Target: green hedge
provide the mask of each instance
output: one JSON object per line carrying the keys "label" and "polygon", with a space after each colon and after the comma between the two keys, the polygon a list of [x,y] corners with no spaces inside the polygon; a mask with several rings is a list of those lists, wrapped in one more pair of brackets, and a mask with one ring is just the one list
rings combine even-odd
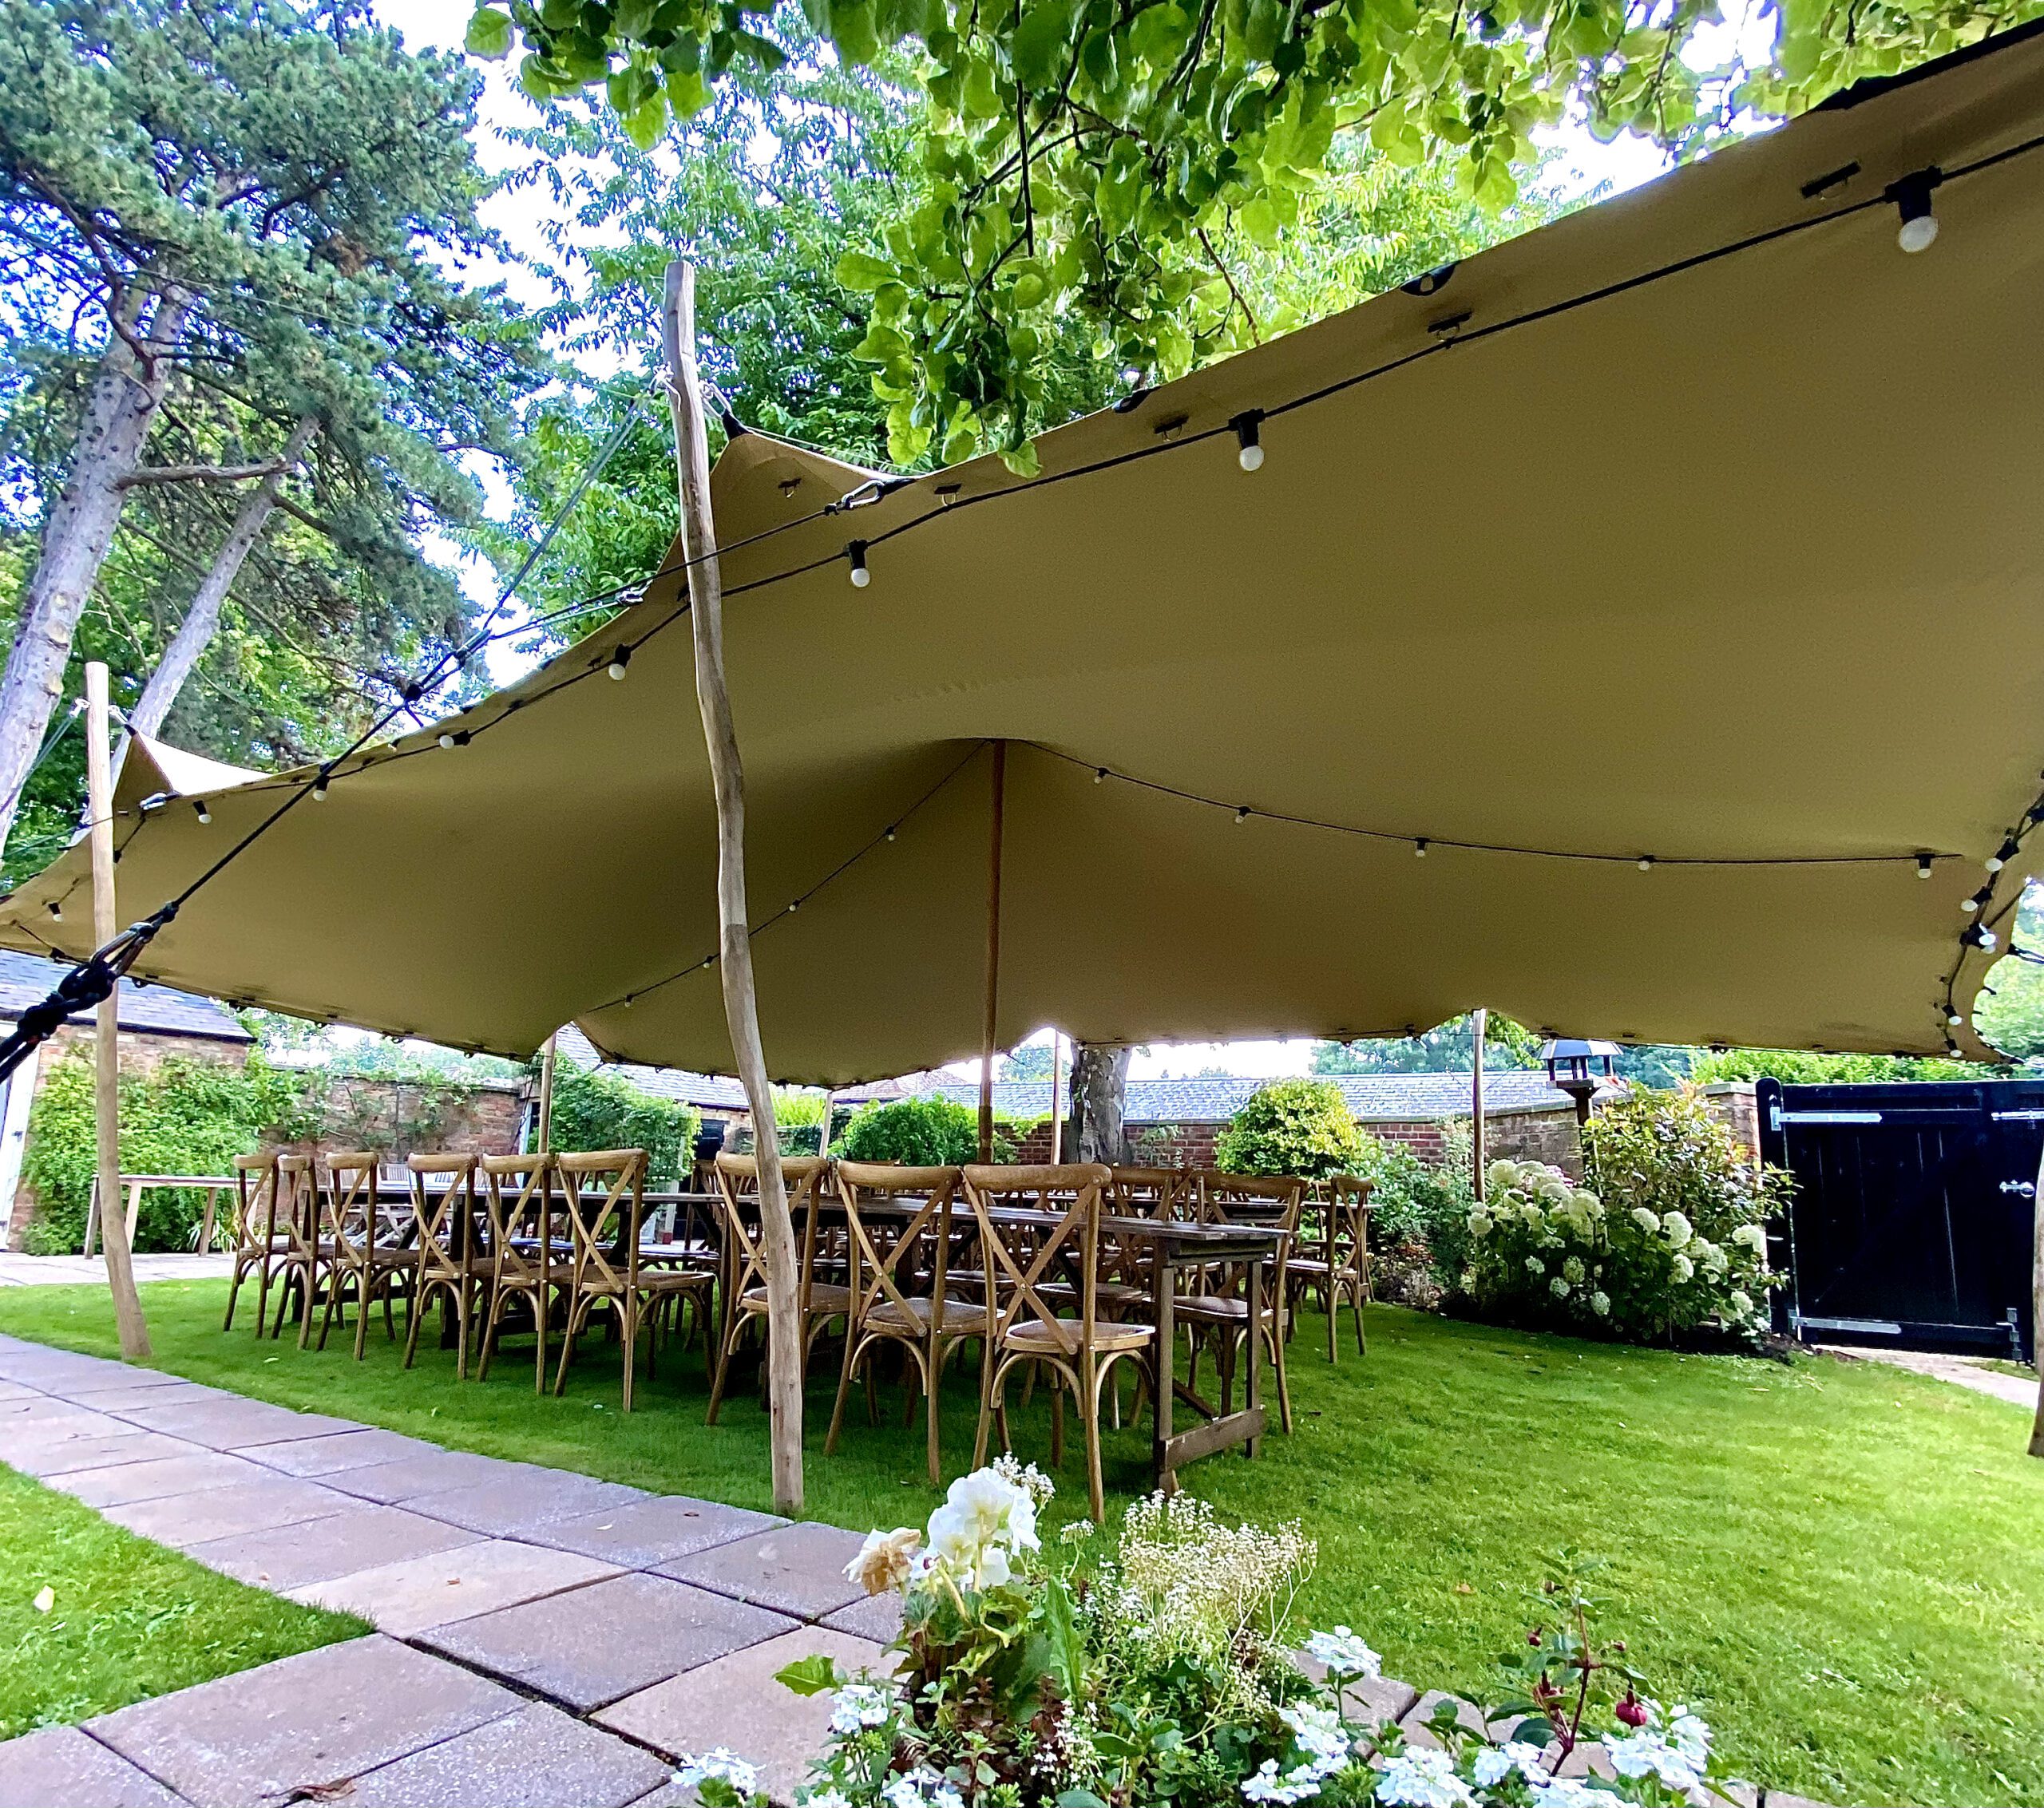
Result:
{"label": "green hedge", "polygon": [[687,1104],[656,1098],[636,1089],[618,1075],[582,1070],[563,1061],[556,1066],[549,1138],[555,1150],[569,1152],[624,1148],[644,1148],[649,1153],[648,1179],[655,1185],[675,1185],[690,1171],[701,1119],[696,1108]]}
{"label": "green hedge", "polygon": [[1237,1111],[1216,1140],[1215,1165],[1225,1171],[1245,1174],[1294,1175],[1310,1180],[1359,1171],[1366,1152],[1365,1140],[1349,1111],[1340,1088],[1325,1079],[1295,1078],[1274,1082],[1253,1094]]}
{"label": "green hedge", "polygon": [[[121,1165],[127,1173],[230,1174],[233,1157],[275,1138],[278,1127],[295,1128],[299,1115],[300,1080],[252,1052],[245,1067],[184,1057],[169,1057],[146,1071],[123,1071],[120,1086]],[[77,1047],[55,1062],[31,1109],[22,1173],[38,1195],[41,1209],[26,1232],[25,1245],[34,1253],[76,1252],[81,1247],[96,1162],[94,1062],[89,1050]],[[134,1244],[141,1251],[190,1248],[204,1209],[204,1193],[150,1189],[144,1196]]]}

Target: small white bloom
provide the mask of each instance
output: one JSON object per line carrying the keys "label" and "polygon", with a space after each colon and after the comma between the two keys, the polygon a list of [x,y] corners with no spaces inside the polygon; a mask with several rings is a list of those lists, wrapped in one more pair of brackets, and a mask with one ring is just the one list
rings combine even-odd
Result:
{"label": "small white bloom", "polygon": [[1572,1284],[1580,1284],[1586,1277],[1586,1272],[1580,1257],[1571,1255],[1566,1259],[1563,1265],[1563,1276]]}
{"label": "small white bloom", "polygon": [[1525,1261],[1525,1267],[1529,1274],[1537,1277],[1545,1273],[1545,1264],[1537,1256],[1528,1256]]}
{"label": "small white bloom", "polygon": [[1502,1781],[1513,1769],[1511,1760],[1499,1749],[1487,1748],[1476,1754],[1472,1767],[1473,1781],[1480,1788],[1489,1789]]}
{"label": "small white bloom", "polygon": [[867,1684],[848,1683],[836,1690],[830,1725],[831,1731],[848,1736],[886,1723],[896,1711],[897,1699],[892,1690]]}
{"label": "small white bloom", "polygon": [[1689,1220],[1678,1210],[1670,1210],[1663,1215],[1661,1220],[1661,1227],[1669,1240],[1679,1247],[1686,1246],[1694,1232]]}
{"label": "small white bloom", "polygon": [[1753,1302],[1751,1296],[1742,1289],[1733,1289],[1729,1295],[1729,1301],[1737,1315],[1742,1319],[1751,1316],[1753,1310]]}
{"label": "small white bloom", "polygon": [[1634,1207],[1631,1215],[1643,1230],[1651,1233],[1658,1233],[1661,1228],[1661,1221],[1657,1214],[1644,1206]]}
{"label": "small white bloom", "polygon": [[1084,1542],[1091,1536],[1095,1529],[1089,1520],[1079,1519],[1069,1521],[1060,1529],[1058,1535],[1060,1541],[1067,1545],[1075,1545]]}
{"label": "small white bloom", "polygon": [[1479,1209],[1470,1212],[1467,1220],[1468,1231],[1476,1236],[1481,1237],[1488,1234],[1492,1228],[1492,1220],[1486,1212]]}
{"label": "small white bloom", "polygon": [[1293,1772],[1280,1778],[1274,1760],[1266,1759],[1253,1775],[1243,1780],[1240,1788],[1244,1797],[1251,1802],[1289,1805],[1307,1799],[1320,1793],[1319,1779],[1309,1773]]}
{"label": "small white bloom", "polygon": [[1679,1284],[1687,1284],[1694,1276],[1694,1264],[1686,1254],[1678,1252],[1671,1259],[1671,1272],[1674,1280]]}
{"label": "small white bloom", "polygon": [[914,1555],[921,1541],[921,1535],[913,1528],[900,1528],[891,1533],[869,1531],[860,1552],[845,1569],[846,1577],[859,1584],[870,1596],[900,1588],[910,1577]]}
{"label": "small white bloom", "polygon": [[1529,1785],[1534,1808],[1612,1808],[1614,1798],[1609,1790],[1594,1788],[1574,1778],[1555,1780]]}
{"label": "small white bloom", "polygon": [[1686,1707],[1678,1705],[1673,1709],[1666,1736],[1672,1745],[1692,1766],[1701,1771],[1707,1761],[1712,1736],[1708,1724]]}
{"label": "small white bloom", "polygon": [[758,1782],[756,1768],[726,1748],[719,1747],[702,1755],[683,1757],[682,1766],[675,1774],[675,1780],[683,1787],[696,1786],[710,1779],[727,1782],[740,1796],[750,1796],[757,1791]]}
{"label": "small white bloom", "polygon": [[1345,1624],[1338,1624],[1330,1632],[1314,1632],[1306,1642],[1305,1651],[1329,1671],[1345,1676],[1376,1678],[1380,1675],[1380,1657]]}
{"label": "small white bloom", "polygon": [[1701,1780],[1697,1768],[1658,1731],[1650,1727],[1638,1731],[1628,1738],[1606,1739],[1606,1751],[1614,1770],[1621,1776],[1639,1777],[1652,1773],[1668,1788],[1683,1792],[1696,1786]]}
{"label": "small white bloom", "polygon": [[853,1808],[850,1801],[842,1791],[834,1787],[805,1794],[799,1800],[798,1808]]}
{"label": "small white bloom", "polygon": [[1550,1291],[1556,1298],[1566,1298],[1571,1292],[1571,1283],[1563,1276],[1557,1276],[1550,1281]]}
{"label": "small white bloom", "polygon": [[1377,1800],[1391,1808],[1406,1804],[1408,1808],[1464,1808],[1476,1800],[1469,1787],[1455,1772],[1452,1761],[1445,1751],[1410,1747],[1388,1762],[1376,1787]]}
{"label": "small white bloom", "polygon": [[1766,1234],[1764,1226],[1749,1222],[1737,1227],[1732,1233],[1732,1240],[1749,1248],[1756,1256],[1764,1259],[1766,1253]]}
{"label": "small white bloom", "polygon": [[1607,1316],[1610,1311],[1611,1303],[1609,1295],[1600,1288],[1591,1295],[1590,1304],[1593,1311],[1598,1316]]}
{"label": "small white bloom", "polygon": [[1298,1748],[1313,1759],[1338,1768],[1346,1763],[1349,1750],[1349,1737],[1336,1711],[1329,1707],[1307,1704],[1279,1710],[1279,1718],[1293,1731]]}

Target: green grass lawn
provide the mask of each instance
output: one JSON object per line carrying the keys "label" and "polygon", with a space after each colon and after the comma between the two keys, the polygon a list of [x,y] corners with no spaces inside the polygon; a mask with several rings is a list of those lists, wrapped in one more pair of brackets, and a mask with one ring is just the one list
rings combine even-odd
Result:
{"label": "green grass lawn", "polygon": [[[2044,1464],[2024,1456],[2028,1415],[2012,1406],[1874,1363],[1688,1357],[1519,1335],[1382,1308],[1372,1315],[1370,1355],[1328,1367],[1317,1319],[1305,1318],[1291,1356],[1298,1433],[1269,1438],[1262,1461],[1217,1457],[1186,1471],[1187,1484],[1227,1516],[1274,1522],[1297,1517],[1319,1541],[1319,1565],[1300,1607],[1313,1623],[1349,1622],[1384,1652],[1388,1671],[1423,1685],[1492,1690],[1496,1657],[1523,1635],[1525,1594],[1564,1545],[1606,1560],[1610,1623],[1666,1699],[1696,1703],[1717,1725],[1730,1766],[1773,1786],[1839,1804],[2044,1802]],[[755,1506],[768,1505],[764,1417],[748,1390],[708,1429],[699,1354],[664,1367],[629,1419],[619,1413],[616,1355],[596,1346],[562,1399],[533,1398],[529,1345],[510,1345],[487,1385],[454,1383],[451,1355],[433,1348],[408,1375],[376,1326],[362,1366],[337,1342],[323,1355],[219,1331],[222,1284],[164,1283],[144,1290],[160,1367],[288,1405],[351,1416],[465,1449],[573,1467],[620,1481]],[[809,1511],[851,1528],[918,1523],[931,1506],[919,1430],[901,1430],[899,1391],[883,1389],[878,1428],[856,1410],[836,1456],[821,1454],[834,1375],[814,1377],[810,1395]],[[106,1298],[94,1290],[30,1288],[0,1293],[0,1330],[102,1354],[115,1347]],[[1123,1500],[1146,1487],[1143,1438],[1131,1430],[1110,1440],[1107,1480]],[[970,1459],[973,1383],[964,1376],[946,1392],[947,1468]],[[1041,1398],[1016,1421],[1023,1454],[1047,1462],[1048,1414]],[[1083,1470],[1068,1455],[1060,1505],[1083,1510]]]}
{"label": "green grass lawn", "polygon": [[[67,1723],[368,1631],[359,1619],[300,1606],[232,1581],[112,1524],[66,1495],[0,1465],[0,1740],[53,1724]],[[52,1592],[47,1612],[35,1604],[46,1587]]]}

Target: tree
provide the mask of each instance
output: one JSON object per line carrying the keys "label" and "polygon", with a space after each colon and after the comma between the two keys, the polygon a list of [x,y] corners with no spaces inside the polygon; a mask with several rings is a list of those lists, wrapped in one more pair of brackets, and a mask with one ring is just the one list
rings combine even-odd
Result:
{"label": "tree", "polygon": [[996,1077],[1001,1081],[1050,1080],[1053,1074],[1053,1050],[1051,1044],[1028,1044],[1014,1050],[1002,1058]]}
{"label": "tree", "polygon": [[1127,1076],[1132,1050],[1077,1042],[1075,1045],[1072,1078],[1072,1105],[1077,1126],[1072,1159],[1082,1162],[1123,1163],[1128,1158],[1124,1114]]}
{"label": "tree", "polygon": [[[9,474],[41,532],[0,690],[0,832],[4,832],[55,703],[86,601],[125,530],[159,568],[152,599],[198,584],[179,631],[159,612],[145,639],[165,665],[147,697],[147,716],[160,722],[210,643],[236,580],[253,565],[274,615],[264,630],[288,643],[305,619],[274,619],[278,595],[315,599],[314,620],[372,615],[394,654],[418,638],[443,644],[461,629],[467,609],[451,579],[422,560],[412,536],[479,514],[480,490],[457,460],[509,448],[512,404],[544,374],[536,336],[492,287],[464,288],[461,267],[498,249],[474,214],[488,188],[466,140],[477,82],[445,57],[412,56],[344,0],[300,14],[282,0],[0,0],[0,263]],[[275,510],[362,575],[278,584],[256,550]],[[310,492],[301,501],[286,486],[302,462]]]}
{"label": "tree", "polygon": [[[1310,1071],[1316,1075],[1428,1072],[1468,1072],[1473,1063],[1473,1015],[1464,1015],[1420,1035],[1398,1039],[1368,1039],[1347,1043],[1316,1042],[1310,1059]],[[1491,1069],[1527,1069],[1539,1066],[1539,1035],[1499,1014],[1492,1011],[1487,1019],[1485,1065]]]}
{"label": "tree", "polygon": [[[1829,0],[1784,9],[1774,57],[1758,69],[1713,56],[1705,31],[1723,22],[1711,0],[1496,0],[1467,6],[1460,0],[1155,0],[1147,6],[1106,0],[804,0],[804,14],[846,65],[876,68],[923,98],[915,162],[929,176],[925,195],[839,265],[847,283],[873,299],[864,354],[877,365],[897,460],[936,444],[948,461],[984,442],[1029,469],[1028,434],[1044,415],[1047,353],[1075,323],[1114,364],[1149,382],[1254,342],[1269,327],[1245,302],[1235,265],[1245,247],[1281,247],[1341,144],[1365,136],[1384,156],[1416,166],[1436,149],[1452,156],[1460,190],[1491,209],[1510,203],[1539,129],[1576,109],[1600,134],[1637,129],[1688,155],[1735,129],[1741,115],[1795,113],[1864,74],[1886,73],[2034,16],[2044,0],[1887,0],[1872,6]],[[636,142],[653,144],[672,118],[692,119],[731,81],[786,61],[792,11],[763,15],[708,0],[503,0],[479,6],[469,28],[471,51],[501,57],[521,45],[520,81],[536,97],[567,94],[596,83]]]}

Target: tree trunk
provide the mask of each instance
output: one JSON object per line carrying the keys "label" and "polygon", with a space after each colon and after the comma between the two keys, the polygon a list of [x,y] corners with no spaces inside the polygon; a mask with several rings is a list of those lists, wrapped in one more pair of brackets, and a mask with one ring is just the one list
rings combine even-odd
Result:
{"label": "tree trunk", "polygon": [[769,1387],[772,1480],[775,1511],[789,1517],[798,1516],[803,1505],[802,1379],[803,1343],[793,1228],[783,1181],[771,1087],[759,1026],[746,902],[743,777],[723,663],[720,576],[710,495],[706,418],[695,351],[692,267],[677,259],[667,267],[664,330],[677,457],[699,702],[711,771],[718,817],[721,977],[730,1038],[754,1125],[769,1308]]}
{"label": "tree trunk", "polygon": [[157,299],[146,332],[147,357],[139,358],[118,334],[109,343],[89,393],[68,478],[48,515],[38,563],[30,581],[0,687],[0,846],[3,845],[19,805],[20,793],[63,689],[64,675],[77,623],[110,545],[124,497],[119,480],[134,469],[168,387],[169,354],[180,338],[188,308],[188,297],[173,288]]}
{"label": "tree trunk", "polygon": [[245,559],[262,534],[287,478],[304,452],[319,425],[316,417],[307,414],[299,420],[279,457],[278,468],[261,480],[244,500],[229,532],[128,721],[134,733],[156,737],[182,687],[216,635],[224,600]]}
{"label": "tree trunk", "polygon": [[1130,1049],[1075,1042],[1072,1082],[1072,1102],[1078,1125],[1074,1159],[1080,1162],[1123,1163],[1127,1160],[1123,1123],[1127,1075],[1132,1052]]}

